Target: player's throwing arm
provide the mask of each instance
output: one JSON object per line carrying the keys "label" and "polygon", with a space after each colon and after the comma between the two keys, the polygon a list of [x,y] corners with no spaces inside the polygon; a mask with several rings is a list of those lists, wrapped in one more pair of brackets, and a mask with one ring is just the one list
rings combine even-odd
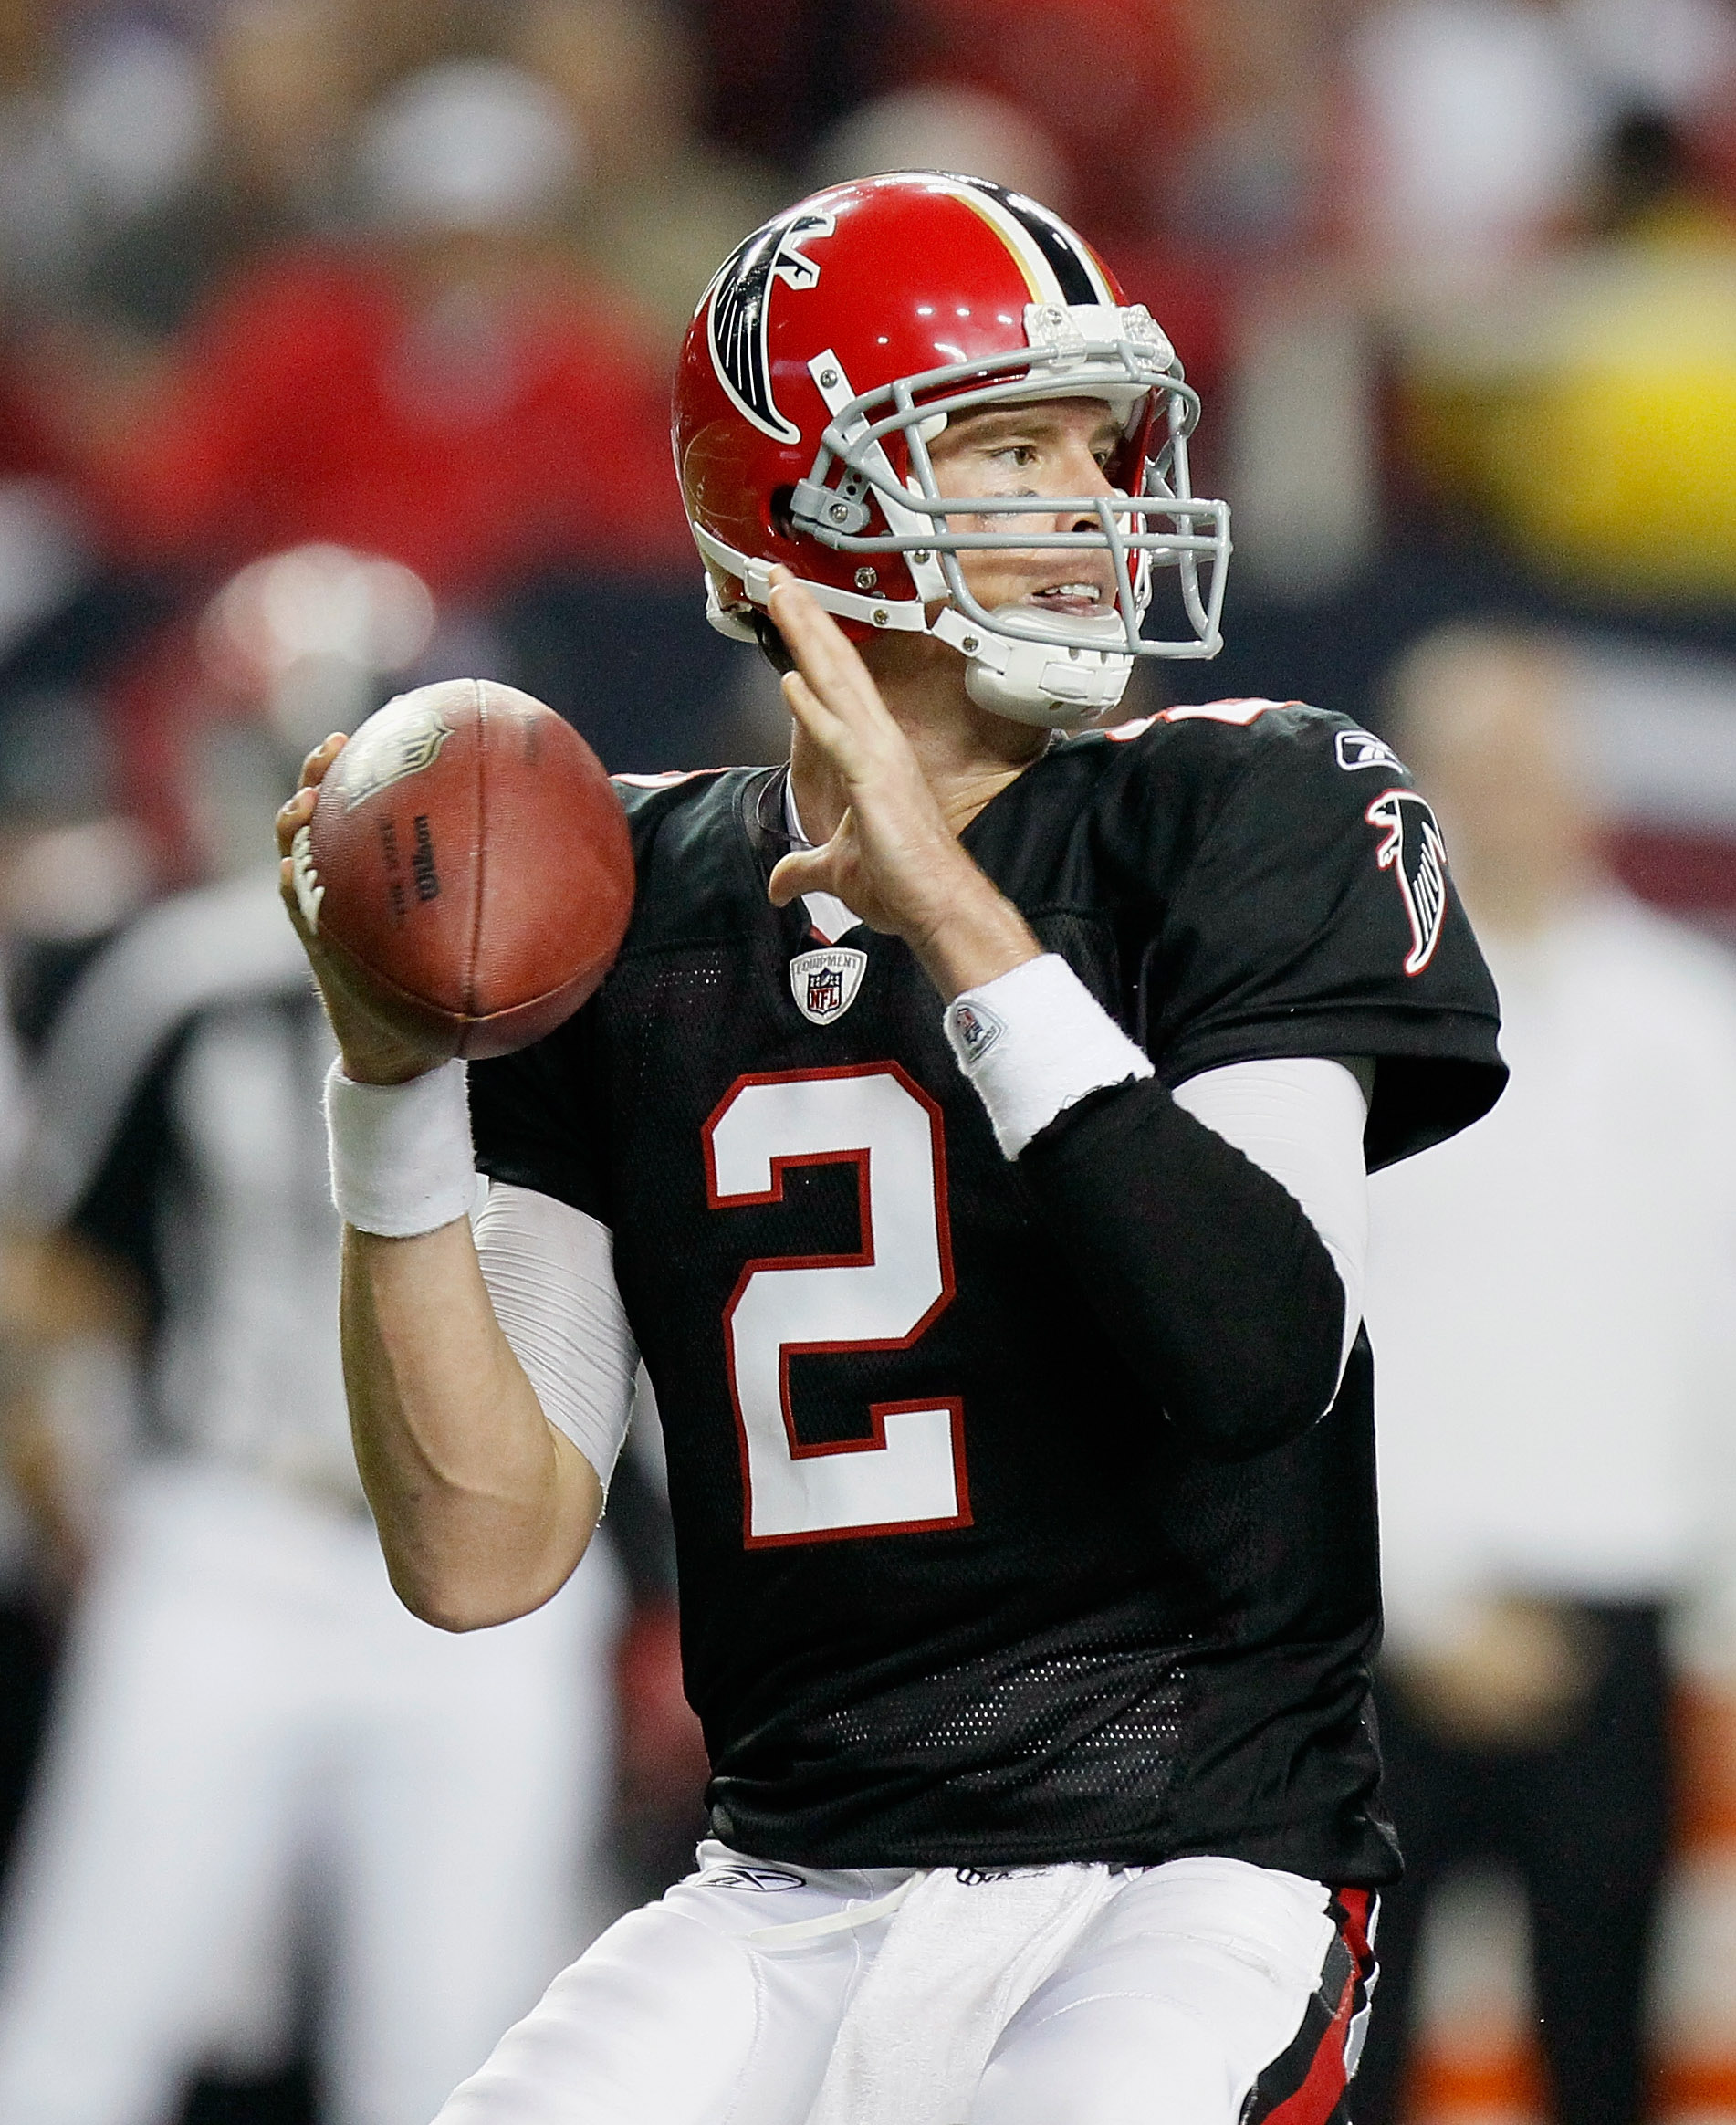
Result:
{"label": "player's throwing arm", "polygon": [[[315,806],[347,743],[334,734],[307,757],[298,786],[276,822],[284,903],[309,957],[340,1051],[329,1089],[335,1188],[345,1220],[341,1314],[343,1356],[358,1461],[395,1588],[414,1614],[451,1630],[481,1628],[528,1611],[553,1596],[583,1554],[601,1509],[601,1483],[585,1454],[549,1421],[495,1313],[468,1217],[475,1188],[462,1068],[450,1061],[467,1027],[478,1047],[474,1014],[422,1012],[371,976],[353,946],[340,941],[326,902],[335,885],[313,862]],[[403,910],[471,894],[456,916],[472,939],[482,933],[480,824],[446,874],[424,803],[396,827],[383,810],[377,823],[383,905]],[[402,753],[393,770],[349,779],[370,798],[403,774]],[[435,715],[429,759],[453,737]],[[612,919],[614,943],[625,920],[625,903]]]}

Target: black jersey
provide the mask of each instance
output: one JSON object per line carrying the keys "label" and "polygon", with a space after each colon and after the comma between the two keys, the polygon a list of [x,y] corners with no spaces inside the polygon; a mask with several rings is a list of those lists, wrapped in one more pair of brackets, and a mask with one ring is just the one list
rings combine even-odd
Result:
{"label": "black jersey", "polygon": [[[617,1276],[663,1414],[677,1541],[686,1681],[711,1748],[713,1827],[742,1849],[821,1865],[1144,1861],[1217,1852],[1343,1884],[1378,1884],[1396,1872],[1366,1693],[1379,1614],[1370,1352],[1360,1337],[1333,1408],[1300,1438],[1235,1463],[1205,1458],[1166,1419],[1161,1387],[1125,1364],[950,1054],[938,997],[903,941],[859,928],[832,947],[765,893],[783,837],[783,770],[758,769],[624,787],[639,867],[636,911],[620,961],[592,1004],[538,1046],[471,1070],[475,1140],[485,1172],[560,1198],[613,1229]],[[1434,820],[1387,749],[1340,718],[1296,705],[1222,704],[1059,743],[982,810],[962,837],[973,858],[1148,1052],[1166,1084],[1237,1060],[1302,1054],[1378,1059],[1366,1142],[1375,1165],[1438,1141],[1483,1113],[1501,1085],[1494,991],[1448,885]]]}

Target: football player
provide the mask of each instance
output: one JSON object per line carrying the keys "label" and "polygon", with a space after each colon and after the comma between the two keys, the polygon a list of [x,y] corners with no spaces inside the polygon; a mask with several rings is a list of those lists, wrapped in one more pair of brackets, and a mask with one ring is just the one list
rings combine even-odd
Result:
{"label": "football player", "polygon": [[[395,1582],[419,1615],[466,1629],[534,1607],[570,1574],[597,1521],[641,1353],[662,1409],[679,1554],[686,1680],[711,1751],[710,1828],[695,1876],[611,1930],[450,2099],[442,2124],[1101,2125],[1339,2118],[1371,1978],[1374,1894],[1397,1872],[1367,1703],[1378,1617],[1370,1355],[1360,1324],[1365,1173],[1472,1122],[1500,1092],[1495,995],[1457,905],[1433,817],[1386,747],[1341,717],[1293,703],[1222,702],[1114,726],[1135,660],[1216,648],[1227,512],[1191,493],[1186,443],[1198,407],[1166,336],[1073,232],[1030,200],[961,177],[901,173],[821,192],[758,232],[716,275],[688,334],[675,399],[676,464],[718,623],[785,666],[793,740],[787,766],[622,781],[639,867],[635,918],[597,999],[528,1051],[463,1072],[403,1046],[313,951],[343,1050],[328,1094],[335,1192],[349,1226],[342,1329],[361,1461]],[[336,748],[327,743],[280,819],[286,850]],[[491,1186],[472,1231],[473,1153]]]}

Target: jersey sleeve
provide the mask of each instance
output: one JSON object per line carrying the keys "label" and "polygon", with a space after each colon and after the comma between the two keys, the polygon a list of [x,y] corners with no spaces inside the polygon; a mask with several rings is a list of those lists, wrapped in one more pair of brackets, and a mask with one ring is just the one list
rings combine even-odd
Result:
{"label": "jersey sleeve", "polygon": [[471,1063],[467,1072],[473,1141],[477,1169],[491,1179],[548,1194],[613,1230],[614,1221],[607,1187],[606,1107],[598,1084],[596,1011],[589,1005],[546,1038],[512,1054]]}
{"label": "jersey sleeve", "polygon": [[1289,706],[1233,731],[1202,723],[1183,739],[1225,754],[1220,798],[1205,818],[1197,848],[1160,912],[1145,968],[1145,1034],[1157,1073],[1171,1087],[1207,1069],[1265,1056],[1370,1056],[1377,1062],[1365,1141],[1371,1170],[1424,1148],[1466,1126],[1492,1106],[1507,1077],[1497,1044],[1499,1009],[1494,986],[1459,902],[1438,822],[1395,755],[1341,717]]}

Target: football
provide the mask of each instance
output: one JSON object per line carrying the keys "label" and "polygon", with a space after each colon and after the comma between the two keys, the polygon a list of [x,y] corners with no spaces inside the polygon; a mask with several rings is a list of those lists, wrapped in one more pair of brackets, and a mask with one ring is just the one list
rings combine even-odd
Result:
{"label": "football", "polygon": [[458,678],[424,686],[392,700],[360,727],[325,777],[310,820],[295,837],[294,890],[305,922],[354,977],[381,1016],[414,1045],[443,1055],[481,1058],[509,1052],[549,1033],[593,993],[617,954],[632,909],[635,877],[622,807],[595,754],[572,728],[532,696],[494,681]]}

